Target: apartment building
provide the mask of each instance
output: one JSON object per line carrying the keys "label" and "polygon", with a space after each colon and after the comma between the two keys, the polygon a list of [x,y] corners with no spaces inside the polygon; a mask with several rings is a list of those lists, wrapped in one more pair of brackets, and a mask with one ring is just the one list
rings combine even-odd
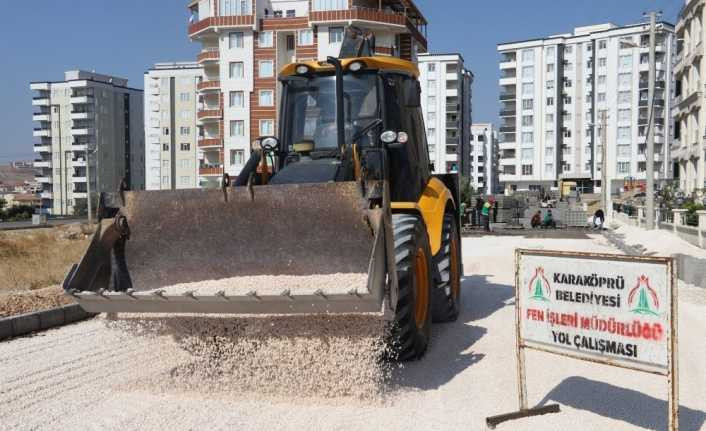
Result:
{"label": "apartment building", "polygon": [[145,97],[145,169],[147,190],[167,190],[197,188],[201,186],[199,176],[200,153],[205,149],[220,146],[220,141],[198,139],[197,114],[197,95],[196,88],[203,74],[203,69],[197,62],[179,62],[175,63],[159,63],[145,73],[144,79]]}
{"label": "apartment building", "polygon": [[704,81],[703,77],[706,72],[706,65],[703,42],[706,37],[704,22],[705,0],[687,0],[680,12],[676,26],[677,45],[674,68],[674,105],[672,112],[674,123],[674,138],[671,157],[673,162],[674,178],[678,182],[681,189],[687,193],[706,188],[705,162],[706,158],[705,134],[706,114],[704,95]]}
{"label": "apartment building", "polygon": [[[646,138],[648,121],[649,25],[641,24],[618,27],[612,23],[575,28],[573,33],[550,36],[546,38],[500,44],[500,111],[501,123],[499,128],[500,180],[509,189],[534,189],[555,187],[560,180],[576,181],[579,189],[585,192],[598,191],[601,185],[601,121],[606,118],[607,175],[615,192],[627,178],[645,181],[646,177]],[[659,180],[671,178],[670,154],[671,132],[667,119],[671,108],[671,60],[675,39],[673,25],[661,21],[657,26],[656,67],[656,88],[654,100],[655,146],[655,178]]]}
{"label": "apartment building", "polygon": [[472,116],[472,90],[473,74],[466,69],[463,57],[459,54],[421,54],[417,57],[419,65],[423,115],[425,122],[430,159],[434,166],[434,173],[460,173],[469,179],[471,171],[470,154],[470,128]]}
{"label": "apartment building", "polygon": [[492,123],[477,123],[471,125],[470,144],[471,149],[470,154],[470,164],[471,162],[470,175],[471,183],[475,190],[480,193],[490,194],[497,193],[501,191],[498,179],[498,138],[497,131]]}
{"label": "apartment building", "polygon": [[197,88],[199,96],[198,115],[200,141],[218,142],[218,145],[202,146],[203,156],[199,171],[202,184],[217,184],[223,174],[237,175],[249,157],[251,142],[258,137],[277,134],[277,112],[278,94],[277,73],[286,63],[309,60],[324,60],[331,55],[338,56],[346,27],[355,26],[372,30],[376,37],[376,53],[415,60],[419,52],[426,52],[426,20],[412,0],[195,0],[188,3],[193,18],[188,33],[192,40],[201,43],[202,48],[196,59],[204,68],[203,78]]}
{"label": "apartment building", "polygon": [[97,203],[97,192],[115,192],[124,178],[131,189],[144,189],[145,179],[145,160],[143,110],[143,91],[128,87],[127,79],[79,70],[65,72],[64,81],[30,83],[30,89],[35,92],[32,103],[35,108],[33,118],[38,124],[33,133],[35,139],[34,150],[37,156],[33,165],[42,171],[37,177],[43,188],[41,194],[43,211],[55,215],[67,215],[84,213],[87,208],[87,200],[89,188],[93,203]]}

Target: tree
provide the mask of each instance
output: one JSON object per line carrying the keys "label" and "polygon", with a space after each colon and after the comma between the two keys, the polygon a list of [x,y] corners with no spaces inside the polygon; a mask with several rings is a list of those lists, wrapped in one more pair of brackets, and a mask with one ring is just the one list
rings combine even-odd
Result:
{"label": "tree", "polygon": [[7,201],[3,198],[0,198],[0,210],[1,212],[6,205],[7,205]]}
{"label": "tree", "polygon": [[470,180],[463,176],[459,176],[461,189],[460,192],[460,199],[462,203],[466,203],[470,207],[472,203],[472,199],[474,192],[474,190],[470,183]]}

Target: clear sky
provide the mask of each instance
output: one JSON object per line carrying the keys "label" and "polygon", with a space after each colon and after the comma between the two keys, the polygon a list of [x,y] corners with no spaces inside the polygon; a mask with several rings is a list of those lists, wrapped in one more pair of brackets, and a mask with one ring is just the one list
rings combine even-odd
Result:
{"label": "clear sky", "polygon": [[[143,88],[143,72],[156,62],[194,60],[199,45],[189,41],[185,32],[189,15],[184,0],[40,0],[6,2],[3,9],[3,23],[0,27],[0,56],[4,64],[0,71],[0,164],[19,159],[32,159],[32,114],[30,81],[63,80],[63,71],[79,68],[128,78],[130,87]],[[460,52],[475,76],[473,91],[473,122],[498,122],[498,57],[496,47],[497,43],[535,38],[553,34],[571,32],[574,27],[609,22],[621,25],[640,22],[644,11],[663,10],[663,20],[674,23],[684,0],[415,0],[429,20],[429,51],[443,53]]]}

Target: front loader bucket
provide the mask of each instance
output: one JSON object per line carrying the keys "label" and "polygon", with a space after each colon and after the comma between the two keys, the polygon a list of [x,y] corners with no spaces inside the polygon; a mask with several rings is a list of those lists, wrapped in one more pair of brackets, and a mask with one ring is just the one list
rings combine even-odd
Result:
{"label": "front loader bucket", "polygon": [[218,190],[192,190],[124,192],[124,205],[114,220],[103,220],[85,256],[67,275],[63,288],[88,312],[185,313],[271,314],[381,312],[385,295],[386,277],[384,211],[368,209],[356,183],[328,183],[264,186]]}

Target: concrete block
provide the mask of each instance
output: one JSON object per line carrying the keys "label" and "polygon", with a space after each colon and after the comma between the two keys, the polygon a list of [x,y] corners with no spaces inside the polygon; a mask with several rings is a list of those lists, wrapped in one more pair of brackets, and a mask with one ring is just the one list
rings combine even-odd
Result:
{"label": "concrete block", "polygon": [[2,318],[0,321],[0,340],[11,338],[14,334],[13,329],[12,318]]}
{"label": "concrete block", "polygon": [[64,323],[66,324],[76,322],[87,318],[92,315],[83,310],[78,304],[73,304],[62,307],[64,312]]}
{"label": "concrete block", "polygon": [[41,329],[47,329],[59,326],[64,323],[64,311],[60,308],[53,309],[42,311],[37,313],[39,316],[40,321]]}
{"label": "concrete block", "polygon": [[22,315],[16,316],[12,318],[13,330],[13,336],[18,336],[23,335],[40,330],[41,326],[39,317],[37,313],[29,313]]}

